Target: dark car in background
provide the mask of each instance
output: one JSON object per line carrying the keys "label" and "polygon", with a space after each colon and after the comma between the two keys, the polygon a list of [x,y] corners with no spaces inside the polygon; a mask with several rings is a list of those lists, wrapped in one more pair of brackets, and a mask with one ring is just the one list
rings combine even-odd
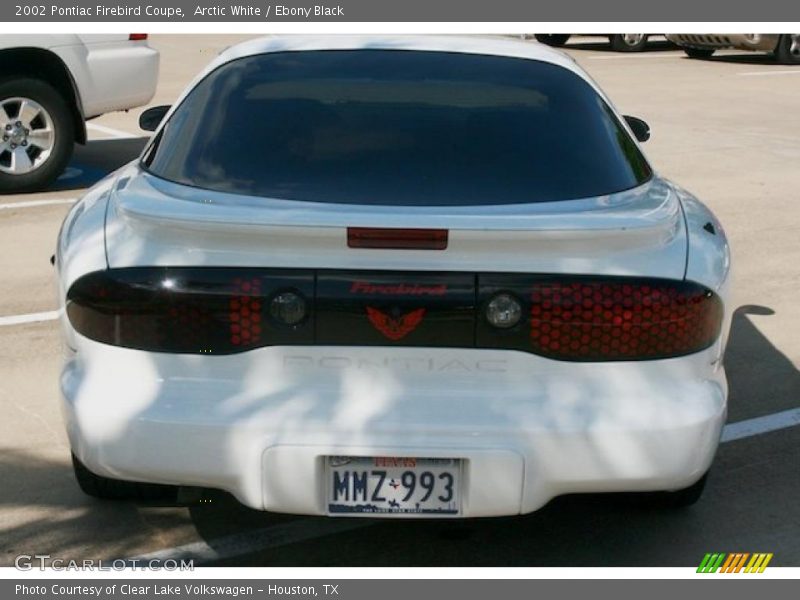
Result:
{"label": "dark car in background", "polygon": [[[612,50],[620,52],[634,52],[643,51],[647,45],[648,39],[652,34],[647,34],[637,33],[635,34],[606,34],[609,40]],[[565,45],[574,34],[533,34],[536,40],[547,45],[555,47],[561,47]]]}

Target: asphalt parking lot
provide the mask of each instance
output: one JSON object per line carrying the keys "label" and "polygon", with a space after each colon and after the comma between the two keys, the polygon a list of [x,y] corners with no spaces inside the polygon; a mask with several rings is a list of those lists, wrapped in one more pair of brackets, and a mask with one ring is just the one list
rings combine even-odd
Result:
{"label": "asphalt parking lot", "polygon": [[[733,51],[720,52],[712,60],[692,60],[662,41],[640,54],[612,54],[601,38],[576,38],[566,49],[600,84],[623,113],[647,119],[654,135],[644,148],[656,169],[700,196],[720,218],[733,246],[736,309],[726,362],[730,386],[729,426],[702,500],[688,511],[656,512],[625,496],[564,497],[534,515],[463,522],[334,520],[261,513],[244,508],[222,492],[186,493],[177,507],[102,502],[85,497],[74,482],[58,404],[58,378],[61,354],[52,268],[49,262],[61,222],[73,202],[90,184],[137,156],[146,139],[137,125],[139,110],[103,116],[90,124],[90,143],[77,149],[67,173],[47,192],[0,197],[0,532],[0,566],[12,565],[17,554],[44,554],[67,559],[109,559],[148,556],[196,558],[198,563],[258,566],[696,566],[706,552],[773,552],[773,565],[800,566],[800,323],[797,300],[800,289],[800,104],[800,69],[773,64],[767,56]],[[150,42],[162,52],[159,88],[152,104],[168,104],[219,50],[247,36],[155,35]]]}

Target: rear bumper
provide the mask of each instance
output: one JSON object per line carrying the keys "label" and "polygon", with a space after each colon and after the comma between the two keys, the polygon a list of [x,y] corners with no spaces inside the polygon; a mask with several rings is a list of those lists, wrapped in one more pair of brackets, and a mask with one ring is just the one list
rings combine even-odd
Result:
{"label": "rear bumper", "polygon": [[771,52],[776,49],[780,34],[668,34],[667,38],[678,45],[696,48],[712,48],[716,49],[729,48],[734,48],[746,50]]}
{"label": "rear bumper", "polygon": [[154,96],[158,80],[159,66],[159,52],[143,42],[121,42],[123,43],[91,44],[84,47],[87,54],[84,59],[86,67],[78,83],[81,95],[85,117],[90,118],[114,111],[126,110],[147,104]]}
{"label": "rear bumper", "polygon": [[231,356],[195,356],[156,354],[107,346],[79,338],[80,352],[66,363],[61,380],[64,413],[73,450],[93,472],[115,478],[226,489],[251,508],[298,514],[324,514],[323,461],[327,455],[444,457],[464,459],[463,517],[510,515],[535,511],[557,495],[575,492],[644,491],[678,489],[694,483],[711,465],[725,418],[727,389],[722,369],[710,369],[715,349],[679,359],[621,363],[564,363],[511,351],[390,348],[274,347]]}

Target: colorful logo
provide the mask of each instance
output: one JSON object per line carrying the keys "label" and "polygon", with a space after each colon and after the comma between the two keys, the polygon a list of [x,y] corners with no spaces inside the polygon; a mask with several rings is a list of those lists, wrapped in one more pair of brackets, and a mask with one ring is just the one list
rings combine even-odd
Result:
{"label": "colorful logo", "polygon": [[371,324],[382,334],[387,338],[391,340],[396,341],[401,339],[413,331],[421,323],[426,311],[424,307],[397,317],[390,316],[377,309],[368,306],[366,308],[367,316]]}
{"label": "colorful logo", "polygon": [[763,573],[767,567],[773,556],[773,553],[706,553],[697,570],[698,573],[737,573],[741,572],[746,573]]}

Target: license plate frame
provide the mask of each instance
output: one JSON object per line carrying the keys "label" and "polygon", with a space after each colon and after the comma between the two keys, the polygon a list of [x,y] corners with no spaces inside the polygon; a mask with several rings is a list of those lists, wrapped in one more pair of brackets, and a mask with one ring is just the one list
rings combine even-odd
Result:
{"label": "license plate frame", "polygon": [[330,516],[355,517],[428,518],[454,518],[462,515],[464,472],[464,458],[378,456],[324,456],[324,497],[326,513]]}

